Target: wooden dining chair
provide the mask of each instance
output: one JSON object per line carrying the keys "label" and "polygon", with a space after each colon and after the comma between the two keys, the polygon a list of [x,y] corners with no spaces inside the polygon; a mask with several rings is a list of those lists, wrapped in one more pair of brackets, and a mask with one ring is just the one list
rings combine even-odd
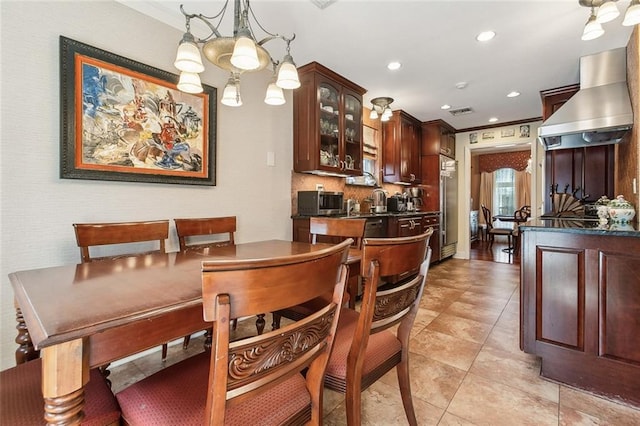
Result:
{"label": "wooden dining chair", "polygon": [[[311,244],[324,243],[330,243],[335,244],[350,238],[353,240],[350,250],[361,251],[365,228],[366,219],[350,219],[332,218],[310,217],[310,228],[309,238]],[[349,271],[346,296],[348,296],[348,307],[355,310],[360,274],[360,256],[350,256],[350,260],[347,264]],[[315,300],[311,302],[272,313],[272,329],[279,329],[282,317],[294,320],[299,320],[309,315],[315,308]]]}
{"label": "wooden dining chair", "polygon": [[[409,370],[409,339],[427,277],[431,255],[431,249],[428,244],[434,228],[430,228],[427,232],[417,236],[393,238],[365,238],[363,242],[361,272],[364,282],[364,290],[360,312],[344,308],[341,313],[333,349],[325,375],[325,387],[345,394],[347,417],[347,424],[353,426],[361,424],[361,393],[395,366],[406,417],[410,425],[417,425],[411,394]],[[420,271],[397,283],[388,283],[387,278],[416,270]],[[399,324],[396,331],[389,327]]]}
{"label": "wooden dining chair", "polygon": [[[45,423],[45,400],[42,393],[42,360],[38,358],[0,372],[0,425],[23,426],[41,425]],[[105,378],[97,369],[91,369],[89,381],[84,388],[84,418],[81,425],[90,426],[120,425],[120,408]],[[53,417],[47,417],[51,424],[56,424],[60,420]]]}
{"label": "wooden dining chair", "polygon": [[514,212],[514,228],[512,232],[512,236],[514,241],[514,255],[519,253],[520,241],[520,229],[519,231],[520,224],[526,222],[531,215],[531,210],[530,206],[526,205],[519,209]]}
{"label": "wooden dining chair", "polygon": [[[346,259],[351,240],[315,251],[273,259],[202,261],[202,283],[204,319],[213,323],[214,344],[210,353],[204,352],[160,371],[130,386],[116,395],[123,414],[123,420],[129,425],[172,424],[201,426],[230,424],[241,425],[322,424],[323,376],[334,339],[347,277]],[[311,316],[278,330],[230,343],[229,319],[292,306],[331,292],[332,297]]]}
{"label": "wooden dining chair", "polygon": [[[237,223],[236,216],[229,216],[227,217],[195,218],[180,218],[174,219],[177,234],[181,252],[192,250],[196,250],[205,251],[209,248],[235,245],[235,233],[237,229]],[[183,349],[187,349],[190,342],[191,334],[183,338]],[[205,345],[208,348],[211,343],[211,330],[207,330],[207,334]],[[232,326],[234,330],[237,328],[237,319],[233,319]]]}
{"label": "wooden dining chair", "polygon": [[[165,252],[165,241],[169,235],[169,220],[158,220],[156,221],[101,223],[79,223],[73,224],[75,231],[77,243],[80,249],[82,263],[106,259],[116,259],[129,256]],[[90,250],[99,247],[103,248],[103,252],[108,251],[103,246],[111,246],[120,245],[115,249],[119,253],[99,256],[92,256]],[[162,361],[166,360],[168,345],[163,343],[162,350]],[[149,243],[153,243],[155,248],[149,249]],[[127,250],[123,250],[126,246]]]}
{"label": "wooden dining chair", "polygon": [[486,234],[488,238],[490,248],[493,244],[495,235],[499,235],[506,236],[508,241],[508,247],[512,247],[512,241],[513,229],[505,227],[493,227],[493,218],[490,210],[485,205],[481,205],[481,207],[486,226]]}

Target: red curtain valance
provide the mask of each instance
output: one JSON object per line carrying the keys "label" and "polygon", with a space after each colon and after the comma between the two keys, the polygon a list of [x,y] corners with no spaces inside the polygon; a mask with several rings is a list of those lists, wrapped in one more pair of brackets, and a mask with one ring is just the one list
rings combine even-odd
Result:
{"label": "red curtain valance", "polygon": [[479,158],[479,168],[480,172],[491,172],[503,168],[511,168],[520,171],[526,170],[530,156],[530,151],[518,151],[516,152],[500,153],[480,155]]}

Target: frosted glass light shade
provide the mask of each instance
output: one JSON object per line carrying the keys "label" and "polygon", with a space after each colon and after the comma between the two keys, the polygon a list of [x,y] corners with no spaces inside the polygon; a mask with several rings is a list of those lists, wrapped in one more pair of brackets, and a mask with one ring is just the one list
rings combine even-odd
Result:
{"label": "frosted glass light shade", "polygon": [[631,26],[635,25],[640,24],[640,0],[633,0],[630,4],[626,12],[622,25],[625,26]]}
{"label": "frosted glass light shade", "polygon": [[283,89],[295,89],[301,86],[299,79],[296,67],[290,55],[286,55],[282,63],[279,68],[276,84]]}
{"label": "frosted glass light shade", "polygon": [[374,107],[373,109],[372,107],[369,117],[371,120],[375,120],[378,119],[378,114]]}
{"label": "frosted glass light shade", "polygon": [[196,73],[185,72],[181,72],[179,81],[177,85],[178,90],[188,93],[202,93],[203,89],[199,75]]}
{"label": "frosted glass light shade", "polygon": [[198,46],[194,42],[184,41],[178,47],[176,58],[173,65],[180,71],[192,73],[200,73],[204,71],[204,67]]}
{"label": "frosted glass light shade", "polygon": [[233,78],[230,78],[224,89],[222,98],[221,103],[227,106],[236,107],[242,105],[242,101],[240,95],[240,89],[239,84],[236,83]]}
{"label": "frosted glass light shade", "polygon": [[586,24],[581,39],[585,41],[596,39],[604,34],[604,30],[601,25],[601,24],[596,21],[596,17],[592,14]]}
{"label": "frosted glass light shade", "polygon": [[600,24],[609,22],[617,18],[620,14],[615,2],[610,0],[601,5],[598,9],[596,20]]}
{"label": "frosted glass light shade", "polygon": [[266,95],[264,101],[266,104],[273,105],[283,105],[286,101],[284,97],[283,90],[274,83],[276,82],[271,82],[267,88]]}
{"label": "frosted glass light shade", "polygon": [[257,53],[255,43],[250,37],[240,35],[235,43],[232,56],[230,60],[231,64],[239,69],[246,70],[253,70],[259,68],[260,64]]}
{"label": "frosted glass light shade", "polygon": [[381,121],[389,121],[393,114],[391,109],[388,107],[386,107],[382,114],[381,119]]}

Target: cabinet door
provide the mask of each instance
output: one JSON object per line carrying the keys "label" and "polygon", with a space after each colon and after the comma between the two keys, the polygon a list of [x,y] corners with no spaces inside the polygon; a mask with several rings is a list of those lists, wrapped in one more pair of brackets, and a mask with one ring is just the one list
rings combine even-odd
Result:
{"label": "cabinet door", "polygon": [[343,135],[344,146],[342,158],[344,169],[348,174],[352,170],[354,174],[362,175],[363,162],[362,113],[363,109],[361,99],[358,95],[345,89],[343,99],[344,106],[343,123]]}
{"label": "cabinet door", "polygon": [[323,168],[332,169],[340,169],[341,164],[340,141],[340,116],[341,108],[340,97],[341,95],[339,86],[326,79],[321,79],[318,88],[318,93],[320,98],[318,115],[319,119],[320,147],[320,164]]}
{"label": "cabinet door", "polygon": [[402,180],[405,182],[414,184],[420,182],[420,135],[419,137],[420,128],[417,123],[412,120],[407,119],[403,119],[401,132],[402,136],[401,153],[401,163],[404,167],[401,166]]}

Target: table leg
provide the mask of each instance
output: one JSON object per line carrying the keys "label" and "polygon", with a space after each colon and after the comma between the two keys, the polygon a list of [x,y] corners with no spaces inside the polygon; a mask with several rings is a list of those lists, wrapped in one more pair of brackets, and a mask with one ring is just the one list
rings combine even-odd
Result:
{"label": "table leg", "polygon": [[21,364],[39,357],[39,351],[36,351],[33,344],[21,310],[14,301],[16,312],[16,321],[17,323],[16,328],[18,332],[15,341],[18,345],[18,347],[15,352],[16,364]]}
{"label": "table leg", "polygon": [[88,355],[84,350],[84,344],[82,339],[75,340],[44,348],[42,352],[43,357],[42,364],[42,388],[44,400],[44,420],[49,425],[79,425],[84,417],[84,385],[89,381],[89,370]]}
{"label": "table leg", "polygon": [[261,336],[263,332],[266,324],[265,318],[265,314],[259,314],[257,315],[256,324],[257,334]]}

